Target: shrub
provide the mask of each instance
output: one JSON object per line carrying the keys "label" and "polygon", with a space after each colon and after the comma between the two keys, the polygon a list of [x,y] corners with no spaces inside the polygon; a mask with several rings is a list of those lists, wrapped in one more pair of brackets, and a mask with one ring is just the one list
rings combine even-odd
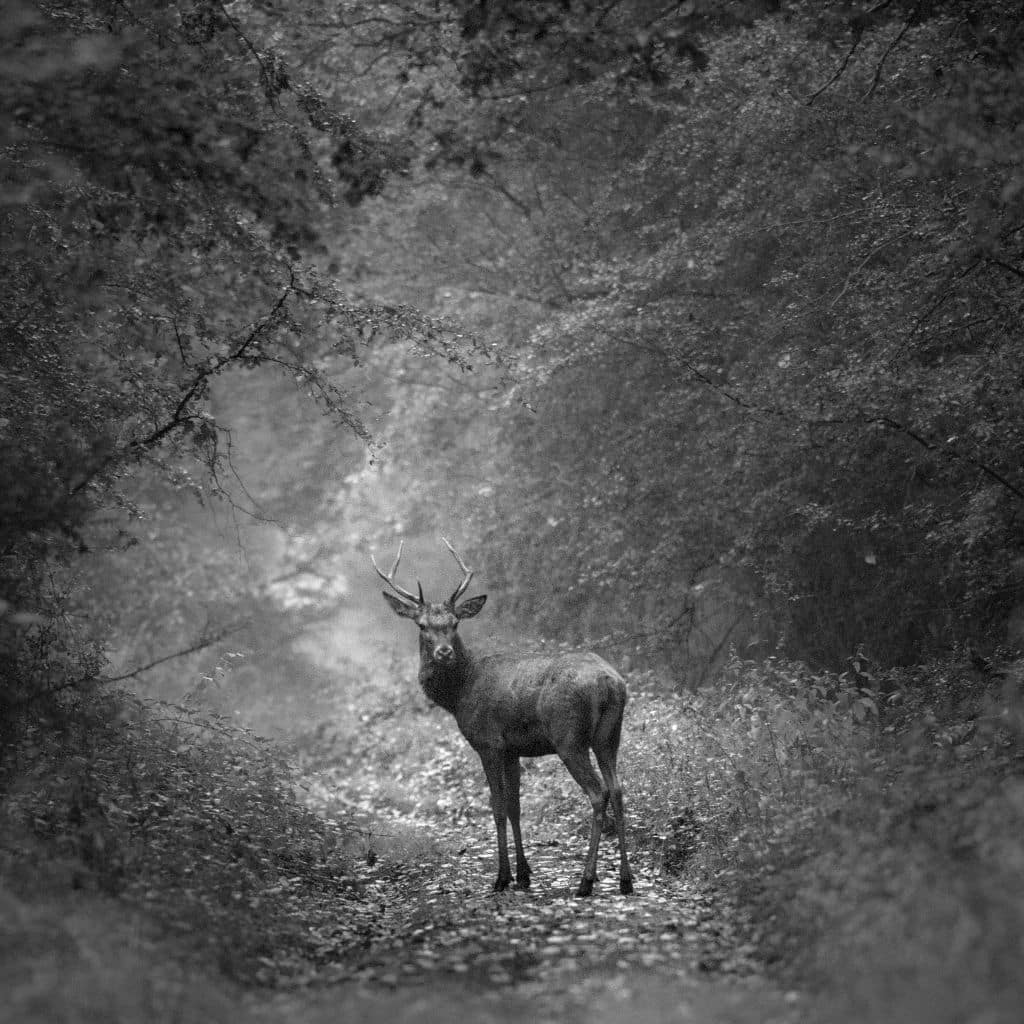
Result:
{"label": "shrub", "polygon": [[148,909],[175,932],[192,933],[197,949],[233,977],[262,977],[271,962],[307,961],[318,957],[314,928],[337,924],[338,904],[352,893],[339,829],[300,806],[294,795],[292,774],[273,745],[188,702],[178,705],[141,701],[127,693],[67,697],[75,706],[55,729],[51,723],[26,726],[22,741],[4,765],[4,796],[0,809],[4,833],[12,838],[3,850],[2,874],[16,894],[36,895],[48,888],[84,888],[119,895]]}
{"label": "shrub", "polygon": [[693,870],[746,907],[762,953],[824,994],[829,1019],[927,1021],[1016,1020],[1024,993],[1018,970],[1024,926],[1024,788],[1018,775],[1024,754],[1024,704],[1020,661],[984,679],[964,659],[872,676],[859,663],[850,674],[812,672],[802,665],[770,660],[761,666],[733,661],[720,687],[683,698],[642,693],[633,708],[625,755],[636,817],[643,823],[642,839],[660,849],[665,871]]}

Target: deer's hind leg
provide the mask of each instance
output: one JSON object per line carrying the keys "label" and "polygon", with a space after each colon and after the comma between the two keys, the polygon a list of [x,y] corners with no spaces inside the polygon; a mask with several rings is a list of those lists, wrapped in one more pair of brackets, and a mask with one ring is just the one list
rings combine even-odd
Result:
{"label": "deer's hind leg", "polygon": [[628,861],[626,845],[623,795],[617,773],[617,755],[621,732],[621,715],[607,721],[602,718],[593,742],[593,749],[614,816],[620,856],[620,892],[627,895],[633,893],[633,877]]}
{"label": "deer's hind leg", "polygon": [[514,842],[516,859],[516,887],[524,889],[530,889],[531,871],[525,855],[520,828],[520,762],[517,755],[506,752],[503,768],[507,817],[511,827]]}
{"label": "deer's hind leg", "polygon": [[597,872],[598,850],[605,811],[609,797],[592,765],[587,747],[557,750],[559,756],[574,779],[584,791],[591,803],[593,811],[589,846],[582,877],[576,895],[582,898],[591,895]]}
{"label": "deer's hind leg", "polygon": [[595,727],[591,743],[613,813],[620,854],[620,892],[629,895],[633,892],[633,876],[629,866],[626,846],[624,805],[621,786],[617,772],[617,758],[620,743],[624,709],[626,702],[626,692],[621,680],[616,680],[613,684]]}

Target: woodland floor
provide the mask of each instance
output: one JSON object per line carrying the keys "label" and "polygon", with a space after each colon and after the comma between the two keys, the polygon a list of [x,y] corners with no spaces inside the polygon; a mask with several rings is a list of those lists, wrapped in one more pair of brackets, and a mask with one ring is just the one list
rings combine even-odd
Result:
{"label": "woodland floor", "polygon": [[469,1020],[620,1021],[784,1022],[799,1016],[800,996],[778,990],[764,978],[737,911],[686,878],[663,872],[654,851],[629,844],[637,891],[629,897],[618,894],[617,848],[612,834],[602,838],[598,885],[589,900],[574,897],[588,833],[589,806],[556,758],[523,762],[523,834],[533,873],[531,890],[490,891],[496,869],[493,827],[481,768],[446,714],[424,707],[379,713],[356,736],[320,737],[319,752],[310,757],[304,789],[306,804],[355,835],[351,900],[317,933],[318,962],[267,959],[264,982],[287,988],[270,999],[256,994],[249,1000],[257,1019],[332,1019],[342,1004],[357,1017],[402,1020],[449,1020],[461,1013]]}
{"label": "woodland floor", "polygon": [[[664,873],[652,849],[628,843],[637,891],[629,897],[618,894],[617,848],[612,834],[602,838],[598,883],[591,899],[574,898],[589,832],[589,805],[555,757],[523,761],[523,830],[533,876],[530,891],[491,892],[496,866],[493,826],[481,767],[447,715],[426,705],[406,671],[397,671],[397,689],[350,690],[360,727],[335,734],[321,730],[304,751],[306,804],[356,834],[352,902],[318,937],[323,955],[317,965],[267,962],[267,982],[290,987],[267,1002],[258,994],[250,1000],[258,1019],[333,1020],[340,1004],[351,1007],[353,1018],[411,1021],[450,1020],[462,1013],[467,1021],[620,1021],[785,1022],[799,1017],[801,998],[766,981],[735,910],[684,877]],[[380,632],[363,612],[353,611],[354,620],[339,623],[307,653],[334,668],[334,678],[360,679],[384,659],[384,651],[345,642],[352,635],[371,637]]]}
{"label": "woodland floor", "polygon": [[[523,762],[523,830],[533,876],[530,891],[491,892],[496,866],[493,826],[481,767],[446,713],[428,707],[405,670],[392,671],[392,686],[370,683],[362,693],[355,680],[369,677],[389,654],[367,641],[381,634],[372,617],[355,608],[308,647],[311,660],[330,666],[333,681],[347,680],[348,725],[335,733],[322,728],[330,713],[306,720],[321,725],[298,739],[306,776],[302,790],[306,804],[353,835],[351,898],[333,920],[316,926],[317,963],[269,957],[261,981],[289,987],[260,1012],[289,1017],[297,999],[305,1008],[337,1007],[338,1000],[384,1000],[393,1015],[406,1006],[410,1019],[421,1020],[435,1002],[443,1019],[451,1019],[453,1001],[472,1006],[471,1020],[505,1020],[527,1014],[535,1020],[632,1020],[781,1021],[793,1018],[798,1000],[766,984],[733,908],[721,905],[684,877],[663,873],[652,851],[629,844],[637,891],[630,897],[619,895],[615,837],[603,836],[598,882],[591,899],[574,898],[589,830],[589,804],[555,757]],[[354,635],[368,638],[358,645],[347,642]]]}
{"label": "woodland floor", "polygon": [[[542,828],[543,842],[532,846],[533,887],[492,894],[493,854],[492,827],[482,793],[446,825],[441,814],[422,815],[379,802],[379,794],[349,793],[322,774],[309,789],[310,802],[336,810],[339,802],[348,804],[350,819],[374,802],[373,828],[390,832],[408,856],[404,863],[371,853],[358,867],[358,898],[348,905],[336,927],[322,937],[325,959],[320,965],[296,971],[297,964],[281,964],[289,991],[251,998],[257,1019],[329,1019],[341,1005],[398,1020],[450,1019],[461,1010],[472,1021],[505,1021],[526,1016],[535,1021],[633,1021],[783,1022],[797,1018],[799,996],[781,992],[762,978],[751,947],[740,941],[731,908],[719,905],[688,881],[662,874],[649,854],[633,853],[636,892],[627,898],[618,893],[613,837],[602,840],[601,882],[590,900],[572,896],[586,841],[575,832],[558,839]],[[464,786],[482,786],[482,781],[466,777]],[[339,769],[336,780],[353,776]]]}
{"label": "woodland floor", "polygon": [[441,806],[430,796],[427,810],[411,810],[398,797],[409,785],[414,757],[372,786],[357,771],[340,764],[308,778],[306,800],[333,817],[347,807],[347,829],[362,819],[345,878],[329,878],[300,866],[260,896],[286,912],[292,926],[261,937],[240,931],[237,956],[232,956],[230,935],[212,917],[204,934],[196,931],[194,910],[174,911],[186,893],[170,891],[112,898],[82,882],[56,877],[0,891],[0,989],[10,994],[0,1007],[3,1024],[221,1022],[310,1024],[343,1021],[430,1024],[435,1021],[496,1022],[701,1022],[705,1024],[780,1024],[806,1017],[804,999],[765,980],[737,925],[737,913],[689,881],[660,872],[651,853],[633,849],[636,894],[620,896],[611,838],[604,838],[600,882],[589,900],[572,897],[586,840],[551,809],[562,805],[560,766],[550,758],[526,772],[527,815],[533,818],[533,889],[492,894],[492,828],[480,779],[453,737],[432,734],[448,723],[429,720],[419,723],[442,747],[432,782],[448,779]]}

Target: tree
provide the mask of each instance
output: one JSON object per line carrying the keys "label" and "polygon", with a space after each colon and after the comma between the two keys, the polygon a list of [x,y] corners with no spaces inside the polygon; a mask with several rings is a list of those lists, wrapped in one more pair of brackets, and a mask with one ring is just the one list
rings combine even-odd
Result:
{"label": "tree", "polygon": [[369,438],[338,379],[359,346],[380,333],[410,337],[438,332],[412,309],[361,304],[348,298],[315,266],[328,252],[319,228],[338,191],[350,206],[379,191],[386,176],[404,163],[396,148],[366,133],[300,79],[223,4],[202,0],[165,4],[69,2],[12,5],[1,31],[3,105],[14,114],[3,130],[0,265],[3,278],[0,473],[8,483],[0,500],[0,615],[5,700],[15,700],[97,675],[101,636],[67,618],[73,564],[86,547],[111,542],[124,522],[115,515],[112,537],[96,537],[97,509],[132,510],[128,481],[138,472],[159,474],[174,487],[190,488],[208,481],[224,495],[223,474],[230,472],[231,432],[211,411],[213,387],[236,371],[276,370],[318,403],[333,424]]}
{"label": "tree", "polygon": [[[493,75],[477,81],[464,140],[489,138],[495,158],[460,164],[468,179],[492,188],[490,232],[478,230],[473,204],[447,219],[446,267],[464,259],[466,285],[521,299],[523,280],[537,304],[531,335],[510,342],[520,358],[521,404],[502,414],[492,459],[475,462],[482,410],[467,388],[461,407],[448,396],[434,409],[449,421],[455,407],[473,428],[474,446],[444,453],[489,488],[474,523],[479,544],[519,612],[564,637],[567,628],[660,635],[668,651],[687,657],[687,633],[714,590],[747,618],[739,634],[722,618],[704,655],[728,640],[782,642],[788,652],[838,667],[863,643],[882,661],[909,661],[981,632],[994,641],[1020,595],[1020,379],[1015,367],[1021,296],[1021,33],[1014,5],[890,3],[852,12],[840,5],[791,4],[744,23],[704,18],[701,69],[683,60],[640,85],[611,60],[583,81],[559,80],[544,57],[547,35],[531,47],[511,24],[517,5],[474,7],[488,16],[465,37],[488,42]],[[443,476],[428,455],[409,464],[421,502]],[[572,4],[558,31],[567,33],[590,8]]]}

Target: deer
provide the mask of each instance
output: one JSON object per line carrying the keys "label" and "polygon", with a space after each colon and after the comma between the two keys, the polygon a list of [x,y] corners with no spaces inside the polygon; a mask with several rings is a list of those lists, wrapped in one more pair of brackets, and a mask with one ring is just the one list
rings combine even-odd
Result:
{"label": "deer", "polygon": [[[480,758],[490,791],[490,804],[496,828],[498,873],[492,890],[502,893],[512,881],[506,824],[511,824],[516,863],[516,889],[530,889],[531,870],[524,851],[520,823],[520,758],[557,755],[590,801],[592,812],[588,849],[576,897],[590,897],[596,879],[599,843],[609,803],[613,812],[619,850],[619,889],[624,896],[633,893],[633,878],[627,856],[623,796],[616,767],[627,694],[623,677],[601,657],[588,651],[552,655],[496,654],[478,657],[465,646],[457,630],[461,621],[477,616],[487,600],[486,594],[461,600],[474,575],[448,540],[441,537],[464,575],[452,595],[440,604],[425,600],[421,583],[415,595],[395,581],[404,546],[402,541],[390,573],[383,572],[371,553],[373,567],[393,593],[381,592],[395,614],[411,620],[419,627],[419,683],[428,700],[453,715],[461,733]],[[601,776],[597,775],[589,754],[592,750]]]}

